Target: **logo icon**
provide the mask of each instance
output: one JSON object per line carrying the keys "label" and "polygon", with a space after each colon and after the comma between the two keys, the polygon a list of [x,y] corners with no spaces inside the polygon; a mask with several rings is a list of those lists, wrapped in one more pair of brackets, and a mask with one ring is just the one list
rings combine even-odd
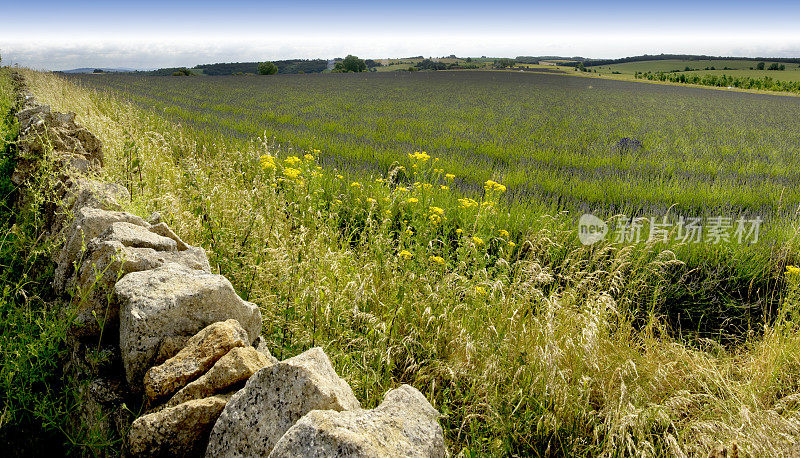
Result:
{"label": "logo icon", "polygon": [[583,214],[579,220],[579,238],[582,244],[587,245],[591,245],[604,239],[609,232],[607,223],[599,218],[591,214]]}

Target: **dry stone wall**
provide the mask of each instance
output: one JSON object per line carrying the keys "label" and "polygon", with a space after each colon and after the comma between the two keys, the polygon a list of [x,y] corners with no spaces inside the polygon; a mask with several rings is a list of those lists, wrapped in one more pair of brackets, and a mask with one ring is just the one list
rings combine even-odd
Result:
{"label": "dry stone wall", "polygon": [[57,177],[51,190],[58,203],[48,208],[49,236],[64,242],[53,260],[56,266],[53,288],[71,301],[69,353],[64,375],[81,381],[78,415],[74,416],[74,427],[124,439],[124,453],[131,456],[446,456],[439,415],[420,392],[406,384],[388,392],[380,407],[364,411],[347,383],[335,371],[327,355],[319,347],[280,362],[271,355],[261,334],[261,315],[257,306],[240,298],[226,277],[212,274],[205,250],[187,244],[155,215],[149,221],[123,210],[131,197],[123,186],[96,180],[104,160],[101,140],[75,121],[75,113],[59,113],[23,94],[23,104],[17,115],[21,126],[17,166],[12,179],[23,191],[37,171],[48,164]]}

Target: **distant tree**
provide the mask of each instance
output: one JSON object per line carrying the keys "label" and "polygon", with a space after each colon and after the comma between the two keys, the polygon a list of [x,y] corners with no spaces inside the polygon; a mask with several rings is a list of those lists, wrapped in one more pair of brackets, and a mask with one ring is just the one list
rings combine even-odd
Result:
{"label": "distant tree", "polygon": [[371,69],[377,67],[382,66],[382,64],[378,61],[371,59],[367,59],[363,61],[365,62],[367,68]]}
{"label": "distant tree", "polygon": [[785,64],[781,64],[779,67],[780,72],[781,71],[784,71],[786,67],[785,68]]}
{"label": "distant tree", "polygon": [[171,76],[188,76],[192,75],[191,71],[188,69],[184,67],[185,68],[180,68],[173,72]]}
{"label": "distant tree", "polygon": [[270,62],[261,62],[258,66],[258,73],[261,75],[272,75],[278,73],[278,67],[274,63]]}
{"label": "distant tree", "polygon": [[495,68],[502,68],[513,67],[515,63],[515,59],[505,58],[501,58],[496,60],[495,60],[494,64]]}
{"label": "distant tree", "polygon": [[367,66],[364,60],[360,59],[356,56],[352,55],[348,55],[341,61],[342,69],[346,72],[362,72],[366,70]]}
{"label": "distant tree", "polygon": [[775,71],[779,70],[780,67],[778,63],[773,63],[766,69],[768,70]]}
{"label": "distant tree", "polygon": [[760,70],[764,70],[765,66],[765,62],[759,62],[757,65],[757,69]]}
{"label": "distant tree", "polygon": [[425,59],[418,63],[417,63],[415,67],[420,70],[444,70],[448,68],[446,64],[439,62],[434,61],[430,59]]}
{"label": "distant tree", "polygon": [[471,63],[472,62],[472,58],[470,57],[468,57],[464,60],[468,63]]}
{"label": "distant tree", "polygon": [[94,68],[93,73],[97,74],[98,73],[103,73],[105,72],[101,69],[95,69]]}

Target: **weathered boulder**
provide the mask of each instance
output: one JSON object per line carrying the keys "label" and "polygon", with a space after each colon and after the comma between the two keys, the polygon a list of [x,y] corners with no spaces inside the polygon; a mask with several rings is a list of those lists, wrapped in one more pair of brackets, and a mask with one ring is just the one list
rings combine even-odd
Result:
{"label": "weathered boulder", "polygon": [[167,252],[172,251],[177,251],[177,244],[173,239],[162,236],[150,231],[147,227],[145,227],[127,222],[114,222],[96,238],[100,241],[116,241],[127,247],[142,248],[150,248],[154,250]]}
{"label": "weathered boulder", "polygon": [[103,210],[118,211],[122,209],[122,205],[130,201],[130,193],[125,187],[116,183],[106,183],[83,177],[78,177],[70,180],[69,187],[69,192],[73,195],[68,208],[74,212],[84,207],[98,208]]}
{"label": "weathered boulder", "polygon": [[160,365],[177,354],[180,350],[184,348],[192,336],[167,336],[162,340],[160,344],[152,365]]}
{"label": "weathered boulder", "polygon": [[77,211],[75,218],[66,231],[64,245],[56,255],[57,266],[54,275],[54,289],[62,291],[66,289],[73,273],[75,263],[90,240],[96,237],[115,222],[126,222],[145,227],[149,225],[143,219],[130,213],[110,211],[88,207],[84,207]]}
{"label": "weathered boulder", "polygon": [[[116,234],[107,230],[89,243],[86,253],[78,271],[76,284],[78,289],[72,299],[77,313],[70,331],[78,337],[98,336],[102,326],[118,335],[119,313],[119,306],[113,295],[115,283],[123,276],[128,273],[155,269],[168,263],[178,263],[188,268],[209,272],[210,268],[207,256],[203,248],[193,247],[183,251],[157,251],[152,248],[129,247],[117,240],[109,240]],[[136,226],[140,231],[149,232],[142,227]]]}
{"label": "weathered boulder", "polygon": [[190,339],[184,348],[180,350],[177,354],[160,365],[149,368],[144,377],[144,389],[148,400],[153,401],[171,395],[183,387],[190,381],[201,375],[232,349],[249,345],[249,338],[247,333],[235,319],[222,322],[216,322],[203,329]]}
{"label": "weathered boulder", "polygon": [[348,384],[337,375],[326,354],[318,347],[291,358],[260,370],[250,377],[244,388],[234,394],[211,432],[206,457],[221,457],[266,456],[289,428],[304,415],[313,410],[329,409],[337,411],[359,409],[360,405]]}
{"label": "weathered boulder", "polygon": [[103,164],[102,144],[99,139],[84,127],[75,123],[75,113],[61,113],[51,111],[50,106],[38,106],[20,111],[17,115],[20,122],[20,137],[18,143],[18,154],[16,167],[11,180],[18,185],[22,184],[35,168],[35,163],[50,151],[54,152],[57,160],[61,157],[65,158],[76,157],[84,158],[77,167],[93,170],[99,170]]}
{"label": "weathered boulder", "polygon": [[252,347],[237,347],[232,349],[212,366],[210,370],[178,391],[164,406],[171,407],[190,400],[202,398],[214,395],[245,381],[257,371],[278,361],[273,358],[269,358]]}
{"label": "weathered boulder", "polygon": [[165,223],[161,222],[151,225],[149,228],[150,231],[161,236],[171,239],[176,242],[176,246],[178,250],[182,251],[187,249],[190,247],[182,241]]}
{"label": "weathered boulder", "polygon": [[374,410],[337,411],[331,410],[313,410],[303,417],[288,430],[277,443],[269,456],[274,458],[287,457],[445,457],[446,453],[442,430],[438,422],[440,415],[418,390],[408,385],[403,385],[386,394],[383,402]]}
{"label": "weathered boulder", "polygon": [[256,305],[242,300],[236,293],[229,281],[222,276],[188,268],[175,263],[169,263],[153,270],[128,273],[115,286],[115,292],[120,305],[120,347],[128,381],[131,386],[139,385],[146,370],[150,367],[163,339],[170,336],[193,335],[210,324],[230,319],[237,320],[247,333],[249,345],[259,335],[261,328],[261,315]]}
{"label": "weathered boulder", "polygon": [[264,355],[273,363],[278,362],[277,358],[274,357],[269,350],[267,343],[263,336],[258,336],[252,345],[256,350]]}
{"label": "weathered boulder", "polygon": [[208,434],[229,399],[230,395],[218,395],[184,403],[139,417],[134,421],[128,434],[128,450],[132,456],[166,457],[179,456],[202,456],[207,443]]}

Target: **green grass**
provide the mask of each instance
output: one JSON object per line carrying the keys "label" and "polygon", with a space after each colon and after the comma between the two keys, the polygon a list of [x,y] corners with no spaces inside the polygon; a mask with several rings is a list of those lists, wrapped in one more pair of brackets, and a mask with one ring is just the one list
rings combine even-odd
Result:
{"label": "green grass", "polygon": [[15,146],[18,126],[14,117],[15,95],[10,68],[0,68],[0,447],[13,455],[39,453],[64,453],[62,446],[68,440],[63,432],[68,418],[70,398],[66,389],[61,364],[66,351],[65,338],[67,323],[62,305],[56,301],[50,288],[53,270],[51,257],[55,244],[41,236],[46,226],[39,209],[44,205],[42,188],[53,183],[35,178],[31,183],[31,195],[24,205],[16,205],[17,189],[9,179],[14,168]]}
{"label": "green grass", "polygon": [[[63,111],[70,110],[105,142],[108,178],[126,184],[133,194],[131,210],[143,216],[160,209],[167,223],[189,242],[209,248],[213,267],[228,276],[242,296],[260,305],[270,348],[280,359],[321,344],[364,406],[375,406],[389,387],[411,382],[445,415],[442,422],[449,448],[462,454],[596,456],[707,455],[712,446],[736,443],[743,454],[771,457],[787,449],[800,423],[793,395],[800,384],[800,353],[793,277],[783,275],[797,242],[790,225],[795,224],[797,135],[792,129],[799,105],[792,99],[566,77],[497,72],[361,75],[302,75],[265,78],[143,79],[132,78],[68,79],[28,71],[36,96]],[[764,214],[772,227],[764,243],[748,248],[734,245],[693,247],[601,244],[588,249],[577,242],[574,215],[589,209],[601,214],[661,212],[676,202],[685,214]],[[406,191],[378,181],[395,160],[407,169]],[[644,153],[613,152],[608,146],[623,136],[643,139]],[[433,156],[425,161],[407,156],[421,149]],[[487,178],[508,186],[484,191]],[[134,158],[142,167],[131,173]]]}

